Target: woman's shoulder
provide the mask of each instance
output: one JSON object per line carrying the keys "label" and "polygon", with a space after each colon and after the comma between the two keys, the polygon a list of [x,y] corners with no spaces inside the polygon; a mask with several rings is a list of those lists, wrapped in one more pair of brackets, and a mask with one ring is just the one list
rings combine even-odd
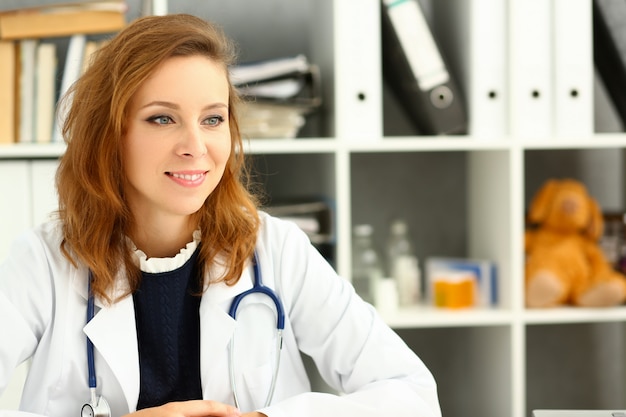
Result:
{"label": "woman's shoulder", "polygon": [[259,233],[261,237],[269,235],[274,236],[278,235],[282,236],[295,233],[297,234],[306,235],[301,230],[294,222],[274,216],[264,211],[259,211],[260,225]]}
{"label": "woman's shoulder", "polygon": [[24,230],[14,238],[9,247],[9,251],[7,258],[14,258],[23,261],[24,258],[29,259],[34,263],[43,262],[47,264],[51,264],[63,259],[61,247],[63,232],[62,223],[58,220],[50,220],[29,229]]}
{"label": "woman's shoulder", "polygon": [[30,233],[25,233],[24,237],[27,239],[33,239],[39,241],[47,247],[58,248],[62,242],[63,236],[63,229],[62,222],[58,219],[51,219],[36,226],[30,230]]}

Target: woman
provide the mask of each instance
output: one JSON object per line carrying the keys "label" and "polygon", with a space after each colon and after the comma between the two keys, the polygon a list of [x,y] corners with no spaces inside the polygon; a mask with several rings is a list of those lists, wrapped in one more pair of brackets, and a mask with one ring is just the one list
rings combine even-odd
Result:
{"label": "woman", "polygon": [[[77,414],[86,402],[97,408],[107,402],[113,416],[130,415],[169,416],[383,416],[440,416],[435,383],[427,368],[354,292],[353,288],[333,271],[297,227],[257,211],[255,199],[246,190],[241,138],[237,123],[237,95],[230,82],[227,69],[234,57],[231,45],[220,30],[200,19],[187,15],[138,18],[102,49],[76,86],[63,130],[68,144],[58,171],[59,218],[20,238],[0,270],[0,311],[2,334],[13,335],[0,341],[0,390],[5,386],[11,370],[27,358],[32,361],[20,409],[39,415],[64,417]],[[274,291],[284,306],[285,318],[279,365],[275,357],[276,312],[270,297],[254,296],[240,305],[236,320],[228,313],[235,296],[254,287],[254,253],[265,285]],[[312,393],[300,352],[312,357],[325,381],[343,395]],[[93,343],[95,377],[89,373],[87,338]],[[85,319],[90,298],[96,310]]]}

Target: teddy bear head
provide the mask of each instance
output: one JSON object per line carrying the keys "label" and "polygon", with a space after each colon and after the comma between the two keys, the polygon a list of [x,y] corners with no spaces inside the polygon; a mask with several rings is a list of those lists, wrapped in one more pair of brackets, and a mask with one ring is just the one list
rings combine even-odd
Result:
{"label": "teddy bear head", "polygon": [[603,232],[604,223],[598,203],[588,193],[583,183],[572,179],[553,179],[546,181],[534,197],[530,205],[528,217],[530,223],[543,229],[549,229],[559,233],[567,234],[572,233],[581,233],[590,239],[596,241],[600,238]]}

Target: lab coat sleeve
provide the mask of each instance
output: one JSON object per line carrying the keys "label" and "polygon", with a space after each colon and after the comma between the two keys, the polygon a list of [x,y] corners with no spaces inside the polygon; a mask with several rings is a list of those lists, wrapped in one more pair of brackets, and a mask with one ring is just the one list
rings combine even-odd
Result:
{"label": "lab coat sleeve", "polygon": [[[49,320],[52,300],[49,295],[52,291],[46,259],[43,248],[33,232],[29,232],[15,241],[6,260],[0,266],[0,334],[4,335],[0,339],[0,393],[4,391],[15,369],[18,365],[32,356],[46,327]],[[0,417],[34,416],[34,414],[24,412],[0,410]]]}
{"label": "lab coat sleeve", "polygon": [[260,411],[271,417],[372,416],[440,417],[441,413],[438,401],[435,380],[425,365],[397,334],[384,323],[373,307],[361,299],[348,281],[338,276],[332,268],[297,227],[284,226],[284,236],[280,232],[266,239],[273,252],[276,284],[285,304],[285,309],[300,350],[312,358],[324,380],[341,395],[318,393],[304,393],[282,400]]}

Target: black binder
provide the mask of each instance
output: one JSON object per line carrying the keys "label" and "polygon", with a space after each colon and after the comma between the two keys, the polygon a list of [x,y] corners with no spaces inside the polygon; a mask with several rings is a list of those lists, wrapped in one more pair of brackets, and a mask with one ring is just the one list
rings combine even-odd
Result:
{"label": "black binder", "polygon": [[595,65],[606,87],[608,93],[624,125],[626,125],[626,1],[620,0],[593,0],[593,44]]}
{"label": "black binder", "polygon": [[383,76],[397,98],[420,133],[426,135],[461,134],[467,132],[467,120],[466,107],[460,90],[425,19],[421,8],[417,0],[382,0],[382,36]]}

